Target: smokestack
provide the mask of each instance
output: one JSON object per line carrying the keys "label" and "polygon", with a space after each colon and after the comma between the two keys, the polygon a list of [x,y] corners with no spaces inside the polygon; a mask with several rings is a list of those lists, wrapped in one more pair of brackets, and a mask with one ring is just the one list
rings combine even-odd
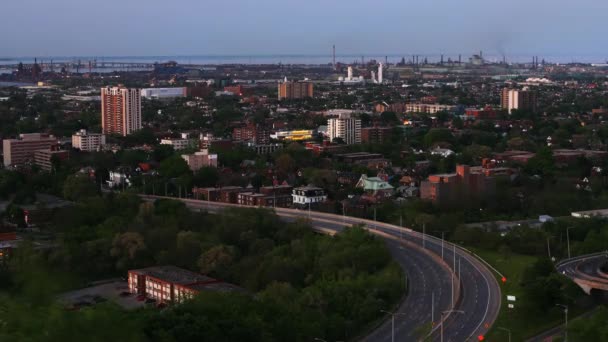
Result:
{"label": "smokestack", "polygon": [[335,43],[333,46],[333,67],[335,71],[336,69],[336,58],[335,47]]}
{"label": "smokestack", "polygon": [[384,64],[380,63],[378,69],[378,83],[381,84],[383,83],[383,65]]}

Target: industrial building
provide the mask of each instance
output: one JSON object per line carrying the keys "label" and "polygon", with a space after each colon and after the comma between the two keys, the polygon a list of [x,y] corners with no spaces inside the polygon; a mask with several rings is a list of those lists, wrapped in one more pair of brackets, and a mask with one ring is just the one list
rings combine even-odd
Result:
{"label": "industrial building", "polygon": [[142,98],[149,99],[170,99],[182,97],[186,97],[187,95],[188,89],[184,87],[178,87],[174,88],[147,88],[141,89],[140,93]]}

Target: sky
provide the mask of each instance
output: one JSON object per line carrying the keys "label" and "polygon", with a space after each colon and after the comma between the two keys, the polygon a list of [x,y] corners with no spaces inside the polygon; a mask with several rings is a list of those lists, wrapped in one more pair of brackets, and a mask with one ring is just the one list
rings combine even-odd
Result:
{"label": "sky", "polygon": [[608,29],[604,17],[608,7],[608,1],[601,0],[298,0],[33,0],[1,0],[0,8],[0,57],[40,56],[98,56],[273,55],[278,54],[331,55],[331,45],[336,44],[337,55],[432,54],[470,54],[482,50],[489,55],[594,56],[608,58]]}

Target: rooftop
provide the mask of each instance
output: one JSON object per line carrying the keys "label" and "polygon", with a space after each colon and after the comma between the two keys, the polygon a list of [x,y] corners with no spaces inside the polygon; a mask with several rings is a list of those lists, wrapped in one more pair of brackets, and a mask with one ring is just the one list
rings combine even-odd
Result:
{"label": "rooftop", "polygon": [[166,266],[157,266],[133,270],[130,271],[138,274],[151,276],[155,278],[175,284],[186,285],[205,282],[214,281],[216,280],[201,274],[182,269],[175,266],[168,265]]}

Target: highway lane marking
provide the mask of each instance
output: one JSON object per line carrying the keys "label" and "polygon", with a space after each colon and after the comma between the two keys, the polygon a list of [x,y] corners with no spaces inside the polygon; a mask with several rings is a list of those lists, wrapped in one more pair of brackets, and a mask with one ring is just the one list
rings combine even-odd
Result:
{"label": "highway lane marking", "polygon": [[[337,219],[328,223],[335,226],[346,226],[341,221],[357,224],[364,224],[371,227],[371,231],[385,232],[387,231],[405,233],[411,239],[421,240],[422,234],[407,228],[398,227],[380,222],[368,220],[315,212],[314,218],[318,220],[320,216]],[[233,204],[227,205],[223,203],[217,206],[217,203],[186,199],[178,199],[188,203],[193,203],[199,206],[199,210],[204,208],[208,210],[210,206],[214,206],[216,210],[227,207],[235,207],[252,208],[249,206],[245,206]],[[486,261],[478,257],[473,263],[469,259],[472,253],[466,254],[462,254],[463,250],[468,252],[467,250],[457,246],[459,256],[469,262],[475,269],[479,273],[481,273],[488,289],[488,303],[492,297],[488,281],[487,276],[479,270],[479,268],[475,262],[479,262],[479,259]],[[275,208],[275,212],[284,214],[278,216],[294,216],[306,219],[309,215],[297,215],[293,212],[288,212],[289,209]],[[439,248],[440,240],[432,236],[427,235],[426,238],[428,243],[435,245],[435,250]],[[488,313],[489,309],[489,305],[487,305],[484,314],[484,321]],[[160,196],[146,196],[150,198],[164,198]],[[500,308],[500,301],[497,306]],[[448,247],[451,243],[447,242]],[[437,253],[433,251],[434,255]],[[489,267],[493,268],[490,264]],[[474,256],[472,259],[476,259]]]}

